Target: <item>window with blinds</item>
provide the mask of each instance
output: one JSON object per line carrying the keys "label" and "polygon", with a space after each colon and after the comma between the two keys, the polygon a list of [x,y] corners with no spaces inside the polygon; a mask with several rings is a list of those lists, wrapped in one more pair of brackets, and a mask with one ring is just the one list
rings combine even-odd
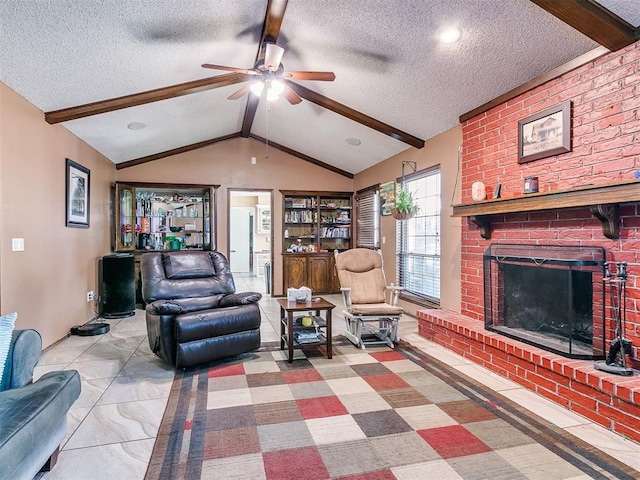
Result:
{"label": "window with blinds", "polygon": [[377,249],[380,248],[380,215],[379,186],[377,185],[358,191],[356,194],[355,200],[356,208],[356,247],[363,248]]}
{"label": "window with blinds", "polygon": [[412,297],[418,302],[427,305],[439,305],[440,297],[440,219],[441,205],[440,168],[430,168],[405,177],[403,187],[411,192],[420,208],[413,218],[398,222],[397,233],[397,276],[399,285],[405,288],[404,296]]}

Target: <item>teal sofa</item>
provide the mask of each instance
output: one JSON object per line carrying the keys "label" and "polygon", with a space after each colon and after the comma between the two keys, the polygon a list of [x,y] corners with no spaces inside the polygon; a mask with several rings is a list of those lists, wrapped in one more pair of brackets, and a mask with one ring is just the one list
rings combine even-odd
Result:
{"label": "teal sofa", "polygon": [[40,359],[42,343],[39,333],[34,330],[29,329],[14,331],[0,386],[0,480],[31,480],[38,472],[50,470],[55,463],[60,446],[66,434],[66,418],[68,410],[79,396],[81,388],[79,374],[76,370],[49,372],[32,383],[34,367]]}

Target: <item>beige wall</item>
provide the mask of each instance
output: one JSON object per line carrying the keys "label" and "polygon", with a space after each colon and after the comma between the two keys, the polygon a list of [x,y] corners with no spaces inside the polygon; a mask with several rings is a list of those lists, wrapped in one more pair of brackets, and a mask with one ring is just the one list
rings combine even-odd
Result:
{"label": "beige wall", "polygon": [[[86,291],[93,290],[98,294],[97,265],[99,258],[110,252],[110,186],[115,180],[141,182],[219,184],[217,199],[217,244],[219,250],[228,254],[227,189],[273,189],[273,251],[274,295],[282,294],[282,197],[279,190],[355,191],[373,184],[391,181],[400,175],[402,160],[416,161],[420,170],[439,163],[442,170],[443,209],[442,216],[442,307],[460,310],[460,220],[451,218],[451,203],[459,203],[459,191],[454,192],[455,179],[458,174],[457,148],[461,143],[461,129],[457,127],[428,141],[423,150],[411,149],[360,173],[352,180],[272,148],[267,154],[265,144],[249,139],[233,139],[201,149],[118,171],[112,163],[60,125],[47,125],[42,113],[0,82],[0,310],[2,314],[19,311],[18,328],[37,328],[47,346],[64,337],[71,326],[84,323],[93,316],[92,306],[86,302]],[[91,225],[89,229],[66,228],[64,224],[65,158],[70,158],[91,169]],[[395,281],[395,220],[385,215],[382,219],[382,234],[386,239],[383,250],[389,281]],[[11,238],[25,238],[25,252],[11,252]],[[404,304],[409,313],[414,313],[417,306]],[[254,155],[258,160],[256,165],[250,165]]]}
{"label": "beige wall", "polygon": [[[274,295],[282,295],[282,196],[279,190],[355,191],[373,184],[391,181],[400,176],[402,160],[416,161],[419,170],[435,165],[440,165],[442,173],[442,254],[441,307],[460,311],[460,219],[451,217],[453,203],[460,203],[459,180],[455,193],[454,188],[458,174],[458,149],[462,142],[461,128],[458,126],[427,141],[423,149],[417,150],[412,148],[358,174],[352,180],[289,155],[271,147],[269,151],[269,159],[265,159],[266,145],[251,139],[233,139],[201,149],[136,166],[119,170],[117,176],[119,181],[194,183],[219,184],[217,199],[217,249],[228,255],[227,188],[238,189],[273,189],[274,194],[273,227],[273,255]],[[395,282],[395,249],[396,221],[390,216],[383,216],[381,226],[386,242],[382,247],[388,280]],[[412,304],[404,304],[407,311],[413,314],[419,308]],[[258,157],[257,165],[251,165],[251,156]]]}
{"label": "beige wall", "polygon": [[[354,192],[374,184],[392,181],[401,176],[402,161],[416,161],[418,171],[438,164],[441,169],[442,208],[441,217],[441,307],[460,312],[460,295],[461,291],[460,274],[460,256],[461,224],[459,218],[453,218],[451,205],[460,202],[460,187],[458,165],[458,150],[462,142],[462,127],[458,126],[427,141],[425,147],[419,150],[411,148],[356,175],[354,179]],[[387,240],[382,246],[382,250],[388,282],[395,282],[396,249],[395,245],[397,221],[390,216],[381,216],[381,236]],[[407,312],[413,314],[421,307],[406,302],[402,303]],[[405,167],[405,174],[413,171]]]}
{"label": "beige wall", "polygon": [[[84,323],[94,316],[92,304],[86,302],[86,292],[92,290],[98,293],[97,276],[97,262],[100,257],[110,252],[109,232],[110,184],[115,178],[115,168],[112,163],[60,125],[47,125],[41,112],[5,85],[0,82],[0,310],[2,314],[18,311],[17,328],[35,328],[41,333],[45,347],[67,335],[71,326]],[[69,158],[90,169],[90,229],[65,228],[65,158]],[[25,252],[11,252],[11,238],[24,238]]]}
{"label": "beige wall", "polygon": [[[162,182],[208,184],[220,185],[217,195],[217,249],[228,256],[228,200],[227,189],[273,189],[273,264],[274,287],[272,291],[273,295],[281,295],[283,290],[282,267],[282,196],[279,190],[344,191],[353,192],[353,180],[302,160],[271,147],[266,158],[266,147],[263,143],[250,139],[237,138],[218,143],[207,147],[117,171],[117,181],[142,182]],[[257,165],[251,165],[251,157],[257,157]]]}

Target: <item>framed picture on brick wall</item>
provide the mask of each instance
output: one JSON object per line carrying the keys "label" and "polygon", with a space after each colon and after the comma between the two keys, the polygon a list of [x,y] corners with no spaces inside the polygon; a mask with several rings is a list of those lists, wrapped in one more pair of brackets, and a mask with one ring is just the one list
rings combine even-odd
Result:
{"label": "framed picture on brick wall", "polygon": [[571,101],[566,101],[523,119],[518,122],[518,163],[525,163],[547,157],[569,152],[571,151]]}

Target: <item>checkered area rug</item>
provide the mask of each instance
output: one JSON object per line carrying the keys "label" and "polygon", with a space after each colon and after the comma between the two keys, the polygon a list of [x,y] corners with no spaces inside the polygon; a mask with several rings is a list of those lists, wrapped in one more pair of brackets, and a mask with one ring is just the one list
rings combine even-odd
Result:
{"label": "checkered area rug", "polygon": [[145,479],[303,480],[330,479],[370,480],[403,479],[575,479],[600,478],[631,479],[640,477],[637,472],[541,419],[444,364],[402,343],[394,351],[385,347],[359,350],[347,341],[334,342],[334,358],[328,361],[323,351],[312,347],[296,352],[296,359],[289,365],[283,352],[275,348],[265,348],[199,369],[177,373]]}

